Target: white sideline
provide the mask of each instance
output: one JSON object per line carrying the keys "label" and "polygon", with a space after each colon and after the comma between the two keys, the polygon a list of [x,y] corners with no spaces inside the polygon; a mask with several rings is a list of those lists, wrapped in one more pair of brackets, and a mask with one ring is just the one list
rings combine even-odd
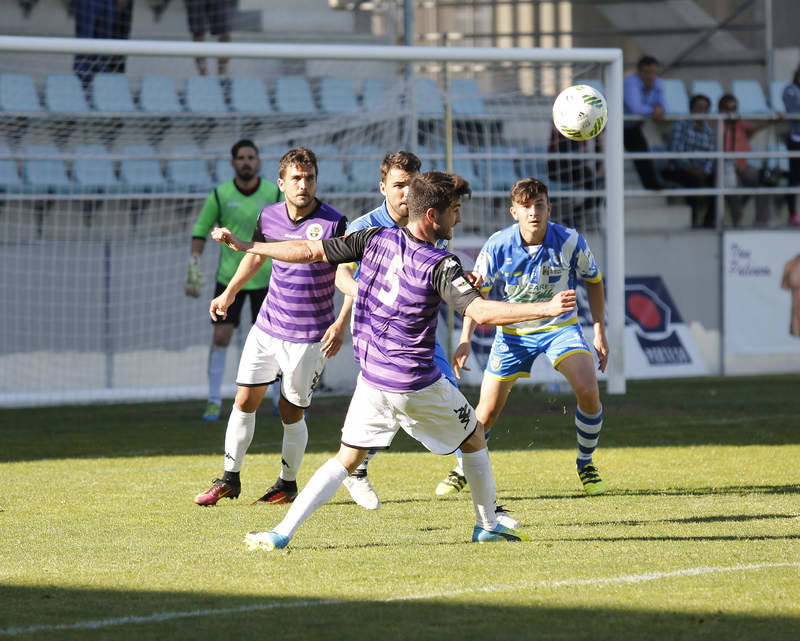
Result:
{"label": "white sideline", "polygon": [[[781,567],[800,567],[800,562],[776,562],[738,565],[734,566],[698,567],[672,571],[589,579],[571,579],[556,581],[543,581],[527,584],[490,586],[426,594],[410,595],[376,600],[385,603],[391,602],[442,598],[475,592],[487,593],[536,588],[550,588],[584,586],[602,587],[606,585],[638,583],[685,576],[697,576],[725,572],[739,572]],[[330,599],[328,600],[306,600],[282,603],[256,603],[233,608],[228,608],[156,613],[151,615],[123,617],[61,624],[38,625],[0,629],[0,636],[17,636],[29,633],[83,629],[94,629],[131,624],[154,623],[183,618],[224,615],[250,612],[340,604],[347,604],[344,600]]]}

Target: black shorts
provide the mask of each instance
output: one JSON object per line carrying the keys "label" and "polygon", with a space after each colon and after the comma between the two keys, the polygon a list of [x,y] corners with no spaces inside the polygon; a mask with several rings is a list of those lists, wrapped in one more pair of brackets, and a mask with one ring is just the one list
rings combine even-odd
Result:
{"label": "black shorts", "polygon": [[[236,296],[233,303],[227,310],[227,315],[225,319],[211,320],[212,324],[219,324],[232,323],[235,327],[239,327],[242,310],[244,305],[245,299],[249,299],[250,303],[251,317],[251,324],[255,324],[259,310],[268,290],[266,289],[245,290],[241,290]],[[225,289],[226,286],[218,282],[215,284],[215,298],[219,296]]]}
{"label": "black shorts", "polygon": [[213,35],[219,35],[229,33],[231,29],[231,0],[185,0],[189,29],[193,35],[202,35],[208,32]]}

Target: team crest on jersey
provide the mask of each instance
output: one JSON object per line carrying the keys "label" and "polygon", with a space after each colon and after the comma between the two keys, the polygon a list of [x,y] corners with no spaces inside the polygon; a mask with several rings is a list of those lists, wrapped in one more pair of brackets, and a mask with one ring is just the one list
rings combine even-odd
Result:
{"label": "team crest on jersey", "polygon": [[316,240],[320,239],[323,233],[323,228],[321,224],[317,223],[312,223],[306,230],[305,234],[307,239],[312,240]]}

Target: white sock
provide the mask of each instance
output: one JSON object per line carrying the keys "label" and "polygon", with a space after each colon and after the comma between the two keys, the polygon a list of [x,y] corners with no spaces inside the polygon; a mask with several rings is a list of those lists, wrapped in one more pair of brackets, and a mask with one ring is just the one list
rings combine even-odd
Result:
{"label": "white sock", "polygon": [[487,447],[476,452],[462,453],[462,462],[465,476],[469,485],[472,498],[475,509],[477,525],[487,530],[493,530],[497,525],[495,510],[496,504],[496,491],[491,464]]}
{"label": "white sock", "polygon": [[208,367],[208,402],[221,405],[221,387],[224,376],[227,347],[221,347],[212,345],[209,352]]}
{"label": "white sock", "polygon": [[256,418],[255,412],[246,413],[233,406],[228,421],[225,438],[225,448],[224,471],[239,472],[241,468],[245,454],[253,438]]}
{"label": "white sock", "polygon": [[287,481],[295,481],[302,462],[308,439],[308,435],[307,426],[304,418],[297,422],[292,424],[283,424],[282,456],[280,478]]}
{"label": "white sock", "polygon": [[284,518],[272,531],[291,538],[303,522],[317,509],[326,503],[332,498],[347,476],[347,470],[336,458],[331,458],[316,471],[304,488],[298,495]]}

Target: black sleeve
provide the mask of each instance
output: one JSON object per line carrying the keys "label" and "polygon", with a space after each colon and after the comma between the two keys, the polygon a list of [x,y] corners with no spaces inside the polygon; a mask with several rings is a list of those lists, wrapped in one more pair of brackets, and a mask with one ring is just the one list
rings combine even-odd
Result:
{"label": "black sleeve", "polygon": [[433,269],[433,286],[447,304],[453,307],[455,311],[463,315],[465,309],[474,299],[480,297],[479,291],[469,283],[464,274],[462,266],[456,256],[452,255],[442,259]]}
{"label": "black sleeve", "polygon": [[381,231],[384,227],[373,227],[356,231],[346,236],[342,236],[321,240],[328,264],[337,264],[361,261],[364,252],[371,239]]}
{"label": "black sleeve", "polygon": [[342,217],[339,222],[334,233],[335,236],[339,237],[344,235],[347,227],[348,222],[346,217]]}
{"label": "black sleeve", "polygon": [[251,242],[266,242],[266,239],[263,234],[262,222],[262,218],[263,210],[258,217],[256,225],[254,229],[252,239],[251,237]]}

